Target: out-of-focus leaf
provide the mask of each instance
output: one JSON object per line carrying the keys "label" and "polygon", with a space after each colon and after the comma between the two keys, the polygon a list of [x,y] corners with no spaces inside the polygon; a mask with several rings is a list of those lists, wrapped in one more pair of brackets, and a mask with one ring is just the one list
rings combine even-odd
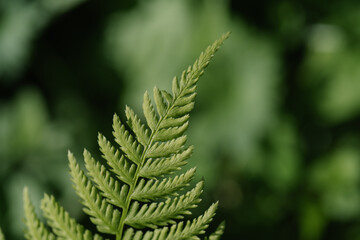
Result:
{"label": "out-of-focus leaf", "polygon": [[84,0],[63,0],[59,1],[55,0],[37,0],[33,1],[17,0],[12,1],[0,1],[0,13],[2,13],[0,25],[0,81],[7,81],[15,79],[16,76],[19,76],[27,62],[30,51],[31,53],[32,43],[42,29],[56,16],[74,7]]}
{"label": "out-of-focus leaf", "polygon": [[288,192],[295,186],[298,180],[301,167],[301,154],[299,144],[299,138],[294,125],[291,120],[284,120],[279,122],[277,126],[272,128],[272,132],[270,132],[270,150],[263,156],[264,164],[264,168],[262,174],[265,178],[267,183],[274,190],[282,192]]}
{"label": "out-of-focus leaf", "polygon": [[326,217],[323,212],[316,203],[310,202],[304,202],[300,209],[300,231],[299,235],[300,239],[309,240],[315,240],[320,239],[326,224]]}
{"label": "out-of-focus leaf", "polygon": [[40,149],[43,142],[44,134],[44,128],[48,119],[45,107],[43,101],[38,92],[33,89],[27,89],[18,93],[14,102],[10,104],[0,103],[0,157],[6,161],[8,159],[15,159],[24,156],[25,153],[33,149]]}
{"label": "out-of-focus leaf", "polygon": [[360,213],[360,193],[359,189],[360,179],[360,153],[357,148],[350,145],[343,144],[336,148],[333,153],[331,153],[315,163],[311,171],[310,185],[316,192],[319,196],[321,200],[321,206],[326,214],[333,218],[342,219],[347,219],[355,217]]}
{"label": "out-of-focus leaf", "polygon": [[324,121],[332,123],[338,123],[342,121],[350,119],[360,112],[360,95],[358,94],[360,90],[360,71],[358,65],[360,58],[360,44],[349,44],[348,42],[351,38],[346,32],[344,28],[340,25],[333,25],[319,24],[313,26],[309,34],[307,55],[304,62],[303,73],[303,80],[307,88],[310,88],[313,93],[314,105],[317,111]]}

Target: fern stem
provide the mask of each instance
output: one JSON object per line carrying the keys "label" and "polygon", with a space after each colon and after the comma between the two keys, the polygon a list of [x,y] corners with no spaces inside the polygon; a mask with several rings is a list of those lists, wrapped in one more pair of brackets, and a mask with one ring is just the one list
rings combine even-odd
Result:
{"label": "fern stem", "polygon": [[122,238],[122,232],[123,231],[119,232],[120,233],[116,235],[116,240],[121,240]]}

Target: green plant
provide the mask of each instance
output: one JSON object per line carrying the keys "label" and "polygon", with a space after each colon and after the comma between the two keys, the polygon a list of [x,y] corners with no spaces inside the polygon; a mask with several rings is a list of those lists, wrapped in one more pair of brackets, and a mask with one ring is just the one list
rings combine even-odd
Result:
{"label": "green plant", "polygon": [[[70,172],[77,193],[80,197],[84,206],[84,212],[90,216],[90,220],[96,225],[98,231],[105,234],[116,236],[116,240],[141,239],[199,239],[198,235],[203,234],[214,216],[218,203],[212,204],[204,214],[190,221],[174,221],[192,213],[190,209],[197,207],[203,187],[203,181],[198,182],[194,188],[182,195],[177,192],[188,186],[195,173],[195,167],[182,174],[171,177],[165,176],[172,174],[186,164],[193,150],[193,146],[185,147],[186,137],[184,133],[188,126],[189,112],[193,109],[198,80],[214,54],[229,35],[229,32],[216,41],[203,52],[193,65],[183,72],[180,79],[174,78],[172,84],[172,94],[154,87],[154,97],[157,114],[147,91],[144,95],[143,110],[147,124],[143,124],[140,119],[128,105],[125,110],[128,128],[122,123],[115,113],[113,120],[113,133],[116,141],[120,147],[119,151],[102,135],[98,134],[98,141],[102,154],[110,169],[94,159],[88,151],[84,149],[84,157],[87,175],[81,170],[72,153],[68,153]],[[24,236],[28,239],[104,239],[100,234],[93,234],[78,223],[58,204],[53,196],[45,195],[41,203],[41,208],[48,224],[52,228],[53,233],[49,231],[36,215],[32,204],[29,198],[27,188],[24,188],[25,221],[27,228]],[[220,238],[224,229],[223,222],[215,232],[205,239],[215,240]]]}

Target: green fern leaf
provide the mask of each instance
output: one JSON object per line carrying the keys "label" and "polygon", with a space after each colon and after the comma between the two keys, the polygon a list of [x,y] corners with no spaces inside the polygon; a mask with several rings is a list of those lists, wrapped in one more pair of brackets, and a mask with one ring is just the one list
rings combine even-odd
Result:
{"label": "green fern leaf", "polygon": [[213,203],[210,207],[205,213],[192,221],[187,221],[185,227],[182,226],[184,226],[184,222],[180,222],[179,224],[175,225],[176,227],[172,226],[168,235],[167,239],[181,240],[179,239],[192,239],[196,240],[200,239],[197,235],[206,233],[205,232],[205,230],[215,214],[216,208],[217,210],[218,203]]}
{"label": "green fern leaf", "polygon": [[[189,113],[193,108],[196,95],[196,85],[205,68],[217,50],[229,34],[225,34],[203,52],[193,65],[183,72],[180,78],[174,77],[172,84],[172,93],[156,88],[153,89],[154,106],[148,92],[144,93],[143,111],[147,123],[143,123],[130,107],[126,106],[125,112],[127,126],[121,122],[119,117],[115,114],[113,120],[113,133],[116,143],[120,146],[113,146],[104,136],[99,133],[98,142],[102,157],[106,160],[108,167],[95,160],[86,149],[83,154],[85,163],[86,173],[81,169],[74,156],[69,152],[68,156],[70,172],[75,189],[80,198],[86,213],[99,232],[114,235],[117,240],[128,240],[132,239],[141,240],[156,240],[199,239],[198,235],[204,234],[216,211],[217,203],[213,204],[204,214],[190,221],[178,221],[191,213],[191,209],[195,208],[201,200],[200,196],[203,190],[202,180],[191,190],[179,195],[179,191],[189,186],[195,174],[195,168],[174,176],[165,176],[176,172],[184,165],[193,152],[193,146],[185,147],[187,138],[184,134],[189,124]],[[47,195],[43,198],[41,207],[49,225],[55,234],[49,232],[37,217],[25,191],[24,202],[27,228],[26,237],[30,239],[56,239],[69,239],[73,240],[102,239],[100,235],[92,233],[79,224],[55,201],[54,197]],[[223,231],[223,224],[211,235],[210,239],[219,239]],[[155,230],[143,232],[137,229],[152,228]]]}
{"label": "green fern leaf", "polygon": [[103,135],[99,134],[98,137],[98,142],[99,146],[104,158],[112,169],[113,172],[117,175],[118,179],[130,185],[132,185],[133,184],[134,176],[136,169],[136,165],[128,162],[124,157],[124,156],[119,154],[121,153],[113,147],[110,142],[106,140],[106,139]]}
{"label": "green fern leaf", "polygon": [[57,239],[62,240],[91,240],[93,239],[100,240],[103,238],[98,235],[93,236],[89,230],[84,230],[84,227],[76,222],[74,219],[70,218],[70,215],[56,202],[54,197],[46,194],[42,201],[41,207],[44,213],[44,216],[48,219],[48,223],[52,228],[54,232],[57,236]]}
{"label": "green fern leaf", "polygon": [[173,118],[169,117],[165,119],[161,122],[160,127],[159,125],[160,130],[172,127],[178,127],[182,125],[187,122],[190,116],[188,115],[190,114],[185,114],[184,116],[176,118]]}
{"label": "green fern leaf", "polygon": [[180,137],[164,142],[156,142],[149,148],[148,149],[145,155],[145,158],[159,158],[166,157],[170,156],[170,155],[178,152],[184,145],[188,137],[184,136],[180,136]]}
{"label": "green fern leaf", "polygon": [[89,174],[92,178],[92,180],[96,183],[98,188],[101,192],[104,198],[110,203],[118,207],[123,208],[125,207],[125,199],[129,189],[128,185],[120,183],[111,177],[111,173],[101,164],[94,159],[89,152],[85,150],[84,153],[85,166]]}
{"label": "green fern leaf", "polygon": [[31,202],[29,196],[28,191],[29,190],[25,187],[23,191],[24,213],[25,211],[25,223],[27,227],[27,231],[26,229],[25,234],[26,239],[31,240],[54,240],[55,236],[47,230],[44,224],[40,222],[35,212],[34,207]]}
{"label": "green fern leaf", "polygon": [[144,166],[140,171],[140,176],[146,178],[150,178],[162,176],[166,174],[171,174],[175,171],[180,169],[180,167],[186,164],[186,160],[190,157],[193,151],[193,146],[191,146],[178,153],[174,154],[170,157],[166,158],[149,159],[145,162]]}
{"label": "green fern leaf", "polygon": [[201,239],[196,235],[204,234],[204,230],[207,228],[213,217],[217,208],[218,203],[213,203],[209,208],[204,214],[195,219],[191,221],[187,221],[186,223],[182,221],[176,224],[174,224],[169,227],[158,228],[153,231],[141,232],[143,231],[136,231],[132,228],[127,229],[124,235],[124,239],[129,240],[186,240],[190,239],[193,240],[197,240]]}
{"label": "green fern leaf", "polygon": [[172,224],[176,222],[172,219],[181,219],[186,214],[192,214],[188,209],[197,207],[197,205],[201,200],[199,197],[202,192],[203,182],[199,182],[193,189],[185,194],[180,196],[173,199],[168,199],[164,202],[148,204],[143,204],[140,208],[140,202],[134,201],[129,210],[127,218],[125,219],[125,223],[131,226],[138,228],[148,227],[152,228],[156,228],[158,225],[161,226],[171,223]]}
{"label": "green fern leaf", "polygon": [[125,127],[121,122],[119,118],[116,114],[114,114],[113,123],[114,134],[115,140],[120,146],[121,150],[125,153],[127,158],[132,161],[136,164],[139,165],[141,162],[140,155],[141,157],[141,146],[125,128]]}
{"label": "green fern leaf", "polygon": [[91,182],[85,175],[77,163],[73,155],[69,151],[69,155],[68,153],[70,171],[74,185],[78,195],[82,198],[82,203],[87,207],[84,208],[84,212],[91,216],[90,218],[92,222],[96,225],[98,230],[103,233],[116,234],[118,229],[120,217],[120,211],[116,209],[103,198],[98,192]]}
{"label": "green fern leaf", "polygon": [[174,177],[175,178],[166,178],[161,180],[155,180],[151,179],[149,180],[141,179],[135,189],[133,193],[133,199],[140,201],[146,202],[150,200],[156,200],[160,198],[164,198],[173,195],[177,195],[176,192],[180,190],[189,185],[189,183],[193,178],[195,174],[195,168],[192,168],[185,173]]}
{"label": "green fern leaf", "polygon": [[164,117],[166,113],[167,107],[168,107],[163,96],[160,91],[156,86],[153,91],[154,93],[154,97],[157,109],[157,111],[160,117]]}
{"label": "green fern leaf", "polygon": [[126,106],[126,111],[125,109],[126,116],[128,121],[127,122],[130,128],[132,129],[136,136],[139,142],[145,147],[147,144],[149,140],[150,135],[149,131],[144,124],[142,124],[139,118],[130,107]]}
{"label": "green fern leaf", "polygon": [[188,126],[188,121],[186,121],[186,122],[179,126],[164,128],[160,128],[160,130],[154,136],[154,141],[166,141],[177,137],[184,133]]}
{"label": "green fern leaf", "polygon": [[147,90],[144,95],[143,107],[143,111],[148,125],[152,131],[153,132],[154,132],[157,126],[157,124],[159,120],[157,116],[156,115],[154,108],[152,104],[149,96]]}

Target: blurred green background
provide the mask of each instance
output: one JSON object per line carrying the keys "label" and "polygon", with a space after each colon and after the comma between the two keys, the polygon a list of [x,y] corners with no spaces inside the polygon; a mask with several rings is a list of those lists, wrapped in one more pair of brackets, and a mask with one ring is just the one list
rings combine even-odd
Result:
{"label": "blurred green background", "polygon": [[86,0],[0,0],[0,225],[9,239],[23,239],[22,188],[27,184],[34,204],[38,206],[44,192],[53,193],[74,218],[93,228],[82,212],[78,199],[72,188],[67,166],[67,149],[71,149],[80,161],[84,146],[100,159],[96,143],[98,130],[110,139],[112,114],[116,112],[122,115],[126,103],[140,113],[143,93],[156,85],[161,88],[170,89],[171,79],[192,63],[202,50],[229,29],[233,33],[218,53],[199,83],[197,102],[188,131],[189,143],[195,145],[195,152],[188,166],[198,166],[197,177],[205,179],[204,200],[195,214],[199,214],[213,201],[220,200],[220,207],[211,227],[212,231],[223,218],[227,225],[223,239],[291,239],[308,240],[331,239],[360,239],[360,19],[360,2],[348,0],[341,1],[299,0],[295,1],[275,0],[242,1],[230,0],[110,0],[102,1]]}

